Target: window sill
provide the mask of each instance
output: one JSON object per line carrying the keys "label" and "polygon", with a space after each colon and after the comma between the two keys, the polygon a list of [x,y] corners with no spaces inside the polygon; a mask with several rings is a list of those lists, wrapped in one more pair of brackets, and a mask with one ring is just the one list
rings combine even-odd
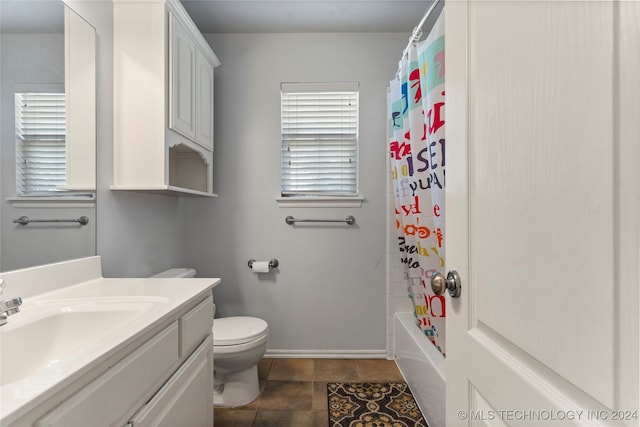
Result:
{"label": "window sill", "polygon": [[279,197],[275,199],[280,208],[303,207],[317,208],[318,207],[326,207],[330,208],[341,207],[357,208],[361,207],[363,202],[366,198],[362,197]]}
{"label": "window sill", "polygon": [[20,196],[8,197],[5,200],[17,208],[67,207],[87,207],[94,206],[96,202],[96,195],[93,193],[83,193],[81,194],[74,194],[51,196]]}

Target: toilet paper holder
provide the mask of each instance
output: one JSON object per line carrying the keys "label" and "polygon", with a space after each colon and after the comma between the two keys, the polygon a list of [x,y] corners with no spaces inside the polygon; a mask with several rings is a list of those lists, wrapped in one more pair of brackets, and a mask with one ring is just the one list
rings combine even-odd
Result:
{"label": "toilet paper holder", "polygon": [[[279,261],[276,259],[271,259],[269,262],[269,268],[277,268],[279,265]],[[248,262],[248,267],[251,268],[252,268],[253,264],[256,260],[254,259],[250,259]]]}

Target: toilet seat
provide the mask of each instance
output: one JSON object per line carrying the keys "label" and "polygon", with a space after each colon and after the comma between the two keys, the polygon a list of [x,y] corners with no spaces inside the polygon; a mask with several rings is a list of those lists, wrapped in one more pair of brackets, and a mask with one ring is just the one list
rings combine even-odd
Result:
{"label": "toilet seat", "polygon": [[220,318],[214,319],[213,332],[214,346],[231,346],[253,342],[262,338],[266,338],[268,331],[268,324],[263,319],[246,316],[231,316],[233,317]]}

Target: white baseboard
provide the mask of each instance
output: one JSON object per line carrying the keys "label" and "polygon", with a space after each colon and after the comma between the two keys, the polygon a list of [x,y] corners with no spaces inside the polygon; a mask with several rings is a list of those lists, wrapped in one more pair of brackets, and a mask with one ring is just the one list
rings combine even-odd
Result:
{"label": "white baseboard", "polygon": [[303,350],[267,349],[266,353],[264,357],[269,358],[324,358],[347,359],[387,359],[387,353],[385,349],[375,350]]}

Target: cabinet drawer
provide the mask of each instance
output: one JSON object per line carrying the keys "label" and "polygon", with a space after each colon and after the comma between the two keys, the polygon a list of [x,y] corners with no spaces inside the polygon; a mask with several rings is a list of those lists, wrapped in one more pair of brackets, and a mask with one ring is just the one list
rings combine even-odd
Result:
{"label": "cabinet drawer", "polygon": [[158,392],[131,420],[126,427],[173,427],[178,426],[185,427],[192,426],[197,427],[213,425],[213,341],[211,335],[207,338]]}
{"label": "cabinet drawer", "polygon": [[147,393],[153,392],[175,367],[179,359],[178,350],[178,326],[175,322],[107,371],[83,389],[35,423],[35,427],[61,427],[91,425],[93,427],[108,426],[119,418]]}
{"label": "cabinet drawer", "polygon": [[180,356],[181,358],[189,355],[202,341],[212,330],[214,311],[214,306],[212,298],[208,297],[189,312],[182,316],[179,321],[180,335]]}

